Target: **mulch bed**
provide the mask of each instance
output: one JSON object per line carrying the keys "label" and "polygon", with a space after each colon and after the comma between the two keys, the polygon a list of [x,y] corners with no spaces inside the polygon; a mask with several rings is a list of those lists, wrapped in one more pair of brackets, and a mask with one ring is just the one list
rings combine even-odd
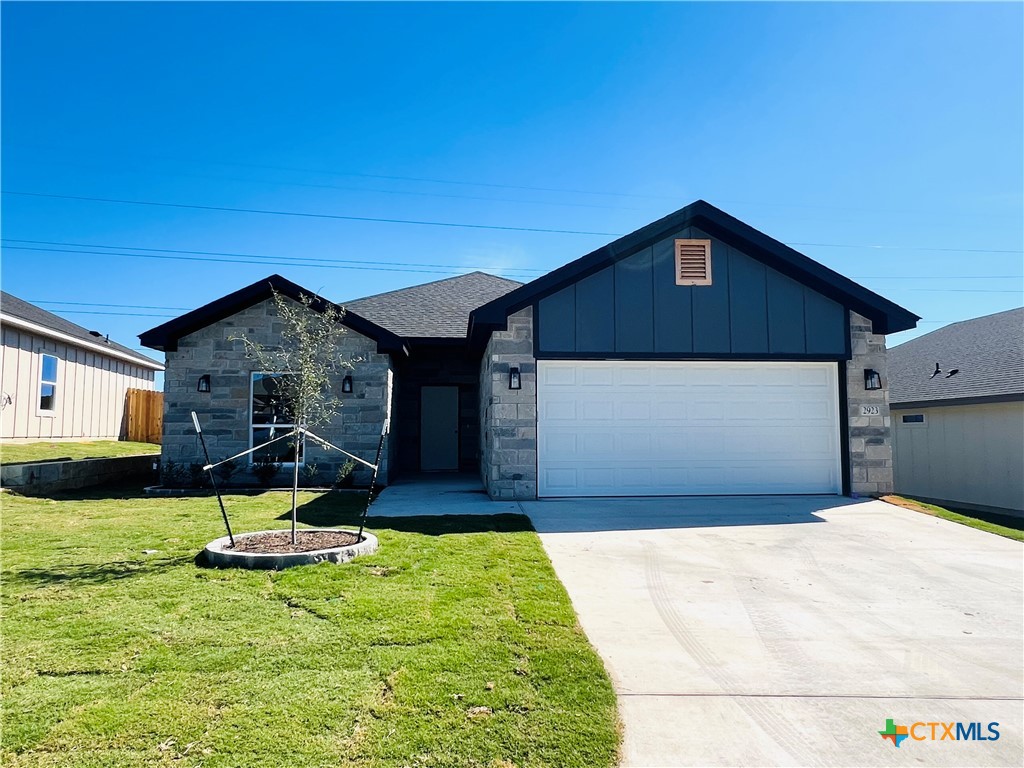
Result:
{"label": "mulch bed", "polygon": [[294,553],[348,546],[360,542],[357,535],[344,531],[297,531],[297,543],[292,545],[290,531],[285,530],[272,532],[236,536],[233,551],[261,553]]}

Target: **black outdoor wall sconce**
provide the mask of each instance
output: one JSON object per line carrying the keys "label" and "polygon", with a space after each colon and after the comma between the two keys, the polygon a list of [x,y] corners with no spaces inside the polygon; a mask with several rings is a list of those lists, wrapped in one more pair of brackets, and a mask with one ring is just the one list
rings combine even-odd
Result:
{"label": "black outdoor wall sconce", "polygon": [[341,386],[342,393],[353,393],[353,380],[351,375],[346,375],[342,381],[342,388]]}
{"label": "black outdoor wall sconce", "polygon": [[882,389],[882,384],[880,374],[876,371],[872,369],[864,369],[864,382],[865,390],[878,390]]}
{"label": "black outdoor wall sconce", "polygon": [[521,389],[521,376],[519,367],[511,367],[509,371],[509,389],[513,390],[517,390]]}
{"label": "black outdoor wall sconce", "polygon": [[204,393],[209,393],[211,390],[211,378],[209,374],[205,374],[200,377],[197,384],[197,392]]}

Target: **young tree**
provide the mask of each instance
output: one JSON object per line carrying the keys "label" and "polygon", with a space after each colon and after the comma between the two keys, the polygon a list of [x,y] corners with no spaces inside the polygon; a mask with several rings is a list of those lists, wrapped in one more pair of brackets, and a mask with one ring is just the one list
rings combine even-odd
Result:
{"label": "young tree", "polygon": [[247,356],[254,360],[261,370],[278,374],[268,381],[267,409],[273,416],[270,423],[279,417],[296,427],[292,437],[293,460],[291,530],[291,543],[296,544],[297,496],[299,480],[299,464],[303,441],[297,430],[302,426],[311,430],[330,421],[341,410],[342,402],[331,390],[331,382],[344,370],[351,370],[358,357],[347,357],[341,352],[339,343],[347,332],[343,325],[344,310],[320,298],[302,295],[295,301],[275,291],[273,299],[278,317],[283,326],[279,344],[265,344],[241,334],[229,338],[244,342]]}

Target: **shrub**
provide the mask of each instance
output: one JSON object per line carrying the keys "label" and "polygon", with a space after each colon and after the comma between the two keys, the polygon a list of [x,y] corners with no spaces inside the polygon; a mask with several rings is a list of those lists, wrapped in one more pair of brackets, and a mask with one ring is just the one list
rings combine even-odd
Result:
{"label": "shrub", "polygon": [[218,476],[224,485],[230,484],[232,478],[240,468],[236,460],[228,460],[219,465],[216,470]]}
{"label": "shrub", "polygon": [[187,477],[188,487],[195,488],[201,488],[205,487],[209,479],[207,473],[203,468],[204,465],[200,463],[190,463],[187,468]]}
{"label": "shrub", "polygon": [[281,469],[281,464],[276,462],[260,460],[253,463],[252,470],[258,481],[265,487],[270,487],[275,477]]}
{"label": "shrub", "polygon": [[303,483],[308,486],[315,486],[319,478],[320,474],[318,466],[316,463],[308,463],[304,465],[302,472],[303,474]]}
{"label": "shrub", "polygon": [[354,470],[356,465],[354,461],[348,460],[339,467],[335,481],[335,486],[342,488],[348,488],[353,486],[354,482]]}
{"label": "shrub", "polygon": [[180,464],[171,460],[169,460],[162,465],[161,472],[161,482],[165,487],[174,488],[178,488],[189,487],[191,483],[191,472],[189,466],[184,464]]}

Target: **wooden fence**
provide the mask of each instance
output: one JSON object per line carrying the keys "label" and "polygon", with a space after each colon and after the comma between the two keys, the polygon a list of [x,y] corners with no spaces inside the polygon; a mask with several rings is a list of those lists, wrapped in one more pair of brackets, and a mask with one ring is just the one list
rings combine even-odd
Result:
{"label": "wooden fence", "polygon": [[164,397],[162,392],[132,388],[127,390],[126,401],[127,441],[162,443],[163,404]]}

